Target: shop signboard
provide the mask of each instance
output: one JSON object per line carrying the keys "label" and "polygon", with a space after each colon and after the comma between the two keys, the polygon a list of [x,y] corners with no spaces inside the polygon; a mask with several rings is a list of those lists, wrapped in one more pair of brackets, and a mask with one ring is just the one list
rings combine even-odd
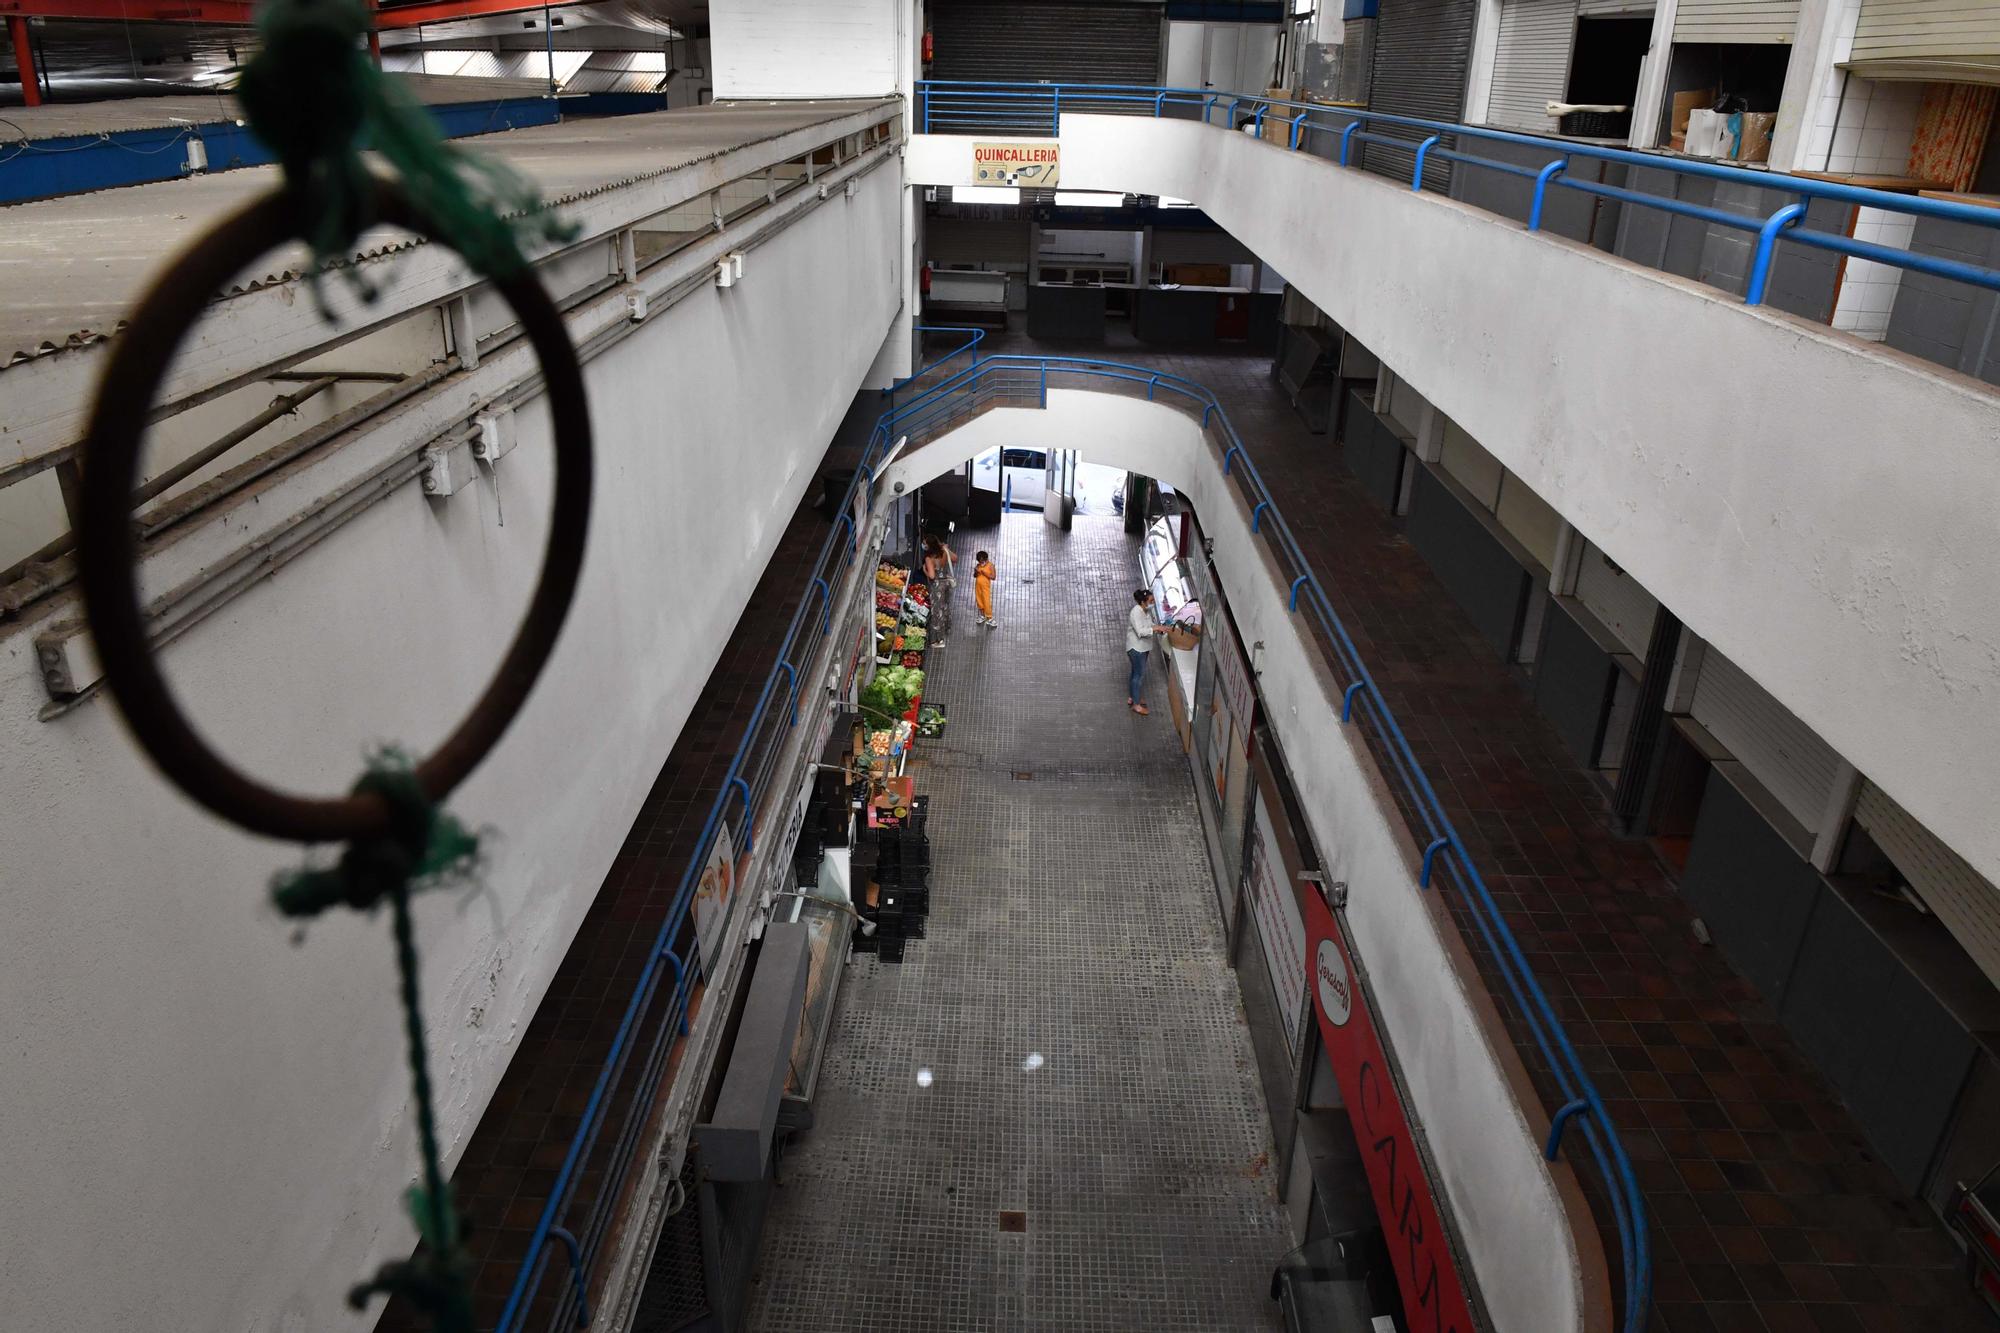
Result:
{"label": "shop signboard", "polygon": [[1060,145],[1055,139],[1022,141],[975,141],[973,148],[973,182],[977,185],[1052,188],[1060,182]]}
{"label": "shop signboard", "polygon": [[1301,1036],[1301,1018],[1306,996],[1306,936],[1291,872],[1273,830],[1262,793],[1256,804],[1255,822],[1245,889],[1283,1021],[1288,1047],[1295,1050]]}
{"label": "shop signboard", "polygon": [[699,947],[703,958],[710,959],[718,956],[730,906],[735,894],[738,871],[730,825],[724,822],[719,824],[698,884],[693,906]]}
{"label": "shop signboard", "polygon": [[1303,893],[1307,953],[1317,1023],[1330,1064],[1346,1103],[1392,1258],[1411,1333],[1473,1333],[1476,1328],[1426,1163],[1418,1151],[1399,1083],[1389,1063],[1372,1014],[1369,995],[1356,968],[1345,932],[1317,891]]}

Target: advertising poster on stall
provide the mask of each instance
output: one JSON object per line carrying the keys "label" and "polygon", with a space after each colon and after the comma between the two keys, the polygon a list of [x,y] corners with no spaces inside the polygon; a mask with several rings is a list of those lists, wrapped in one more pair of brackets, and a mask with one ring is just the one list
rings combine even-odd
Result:
{"label": "advertising poster on stall", "polygon": [[1417,1149],[1401,1090],[1389,1063],[1343,929],[1317,890],[1302,894],[1313,1000],[1321,1037],[1352,1122],[1379,1215],[1385,1229],[1410,1329],[1437,1333],[1474,1333],[1475,1327],[1426,1163]]}
{"label": "advertising poster on stall", "polygon": [[693,906],[699,947],[704,958],[716,957],[721,947],[721,939],[736,885],[736,866],[732,835],[727,823],[719,826],[698,884]]}
{"label": "advertising poster on stall", "polygon": [[1288,1046],[1295,1050],[1301,1034],[1301,1018],[1306,992],[1305,962],[1306,948],[1305,928],[1285,860],[1272,828],[1264,799],[1258,799],[1245,888],[1283,1020]]}
{"label": "advertising poster on stall", "polygon": [[1234,721],[1238,743],[1247,749],[1255,702],[1255,695],[1248,666],[1242,654],[1232,620],[1226,612],[1213,618],[1209,638],[1218,650],[1216,699],[1219,707],[1226,708]]}

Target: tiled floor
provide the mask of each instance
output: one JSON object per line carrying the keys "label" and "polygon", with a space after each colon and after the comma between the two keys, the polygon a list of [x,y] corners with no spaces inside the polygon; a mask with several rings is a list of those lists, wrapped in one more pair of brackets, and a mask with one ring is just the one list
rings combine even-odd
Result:
{"label": "tiled floor", "polygon": [[[1227,965],[1189,769],[1164,708],[1143,719],[1124,708],[1123,628],[1137,552],[1116,518],[1081,518],[1067,535],[1026,513],[964,537],[994,551],[1000,574],[993,631],[964,618],[929,666],[927,696],[949,712],[946,734],[920,747],[919,788],[930,793],[934,888],[926,938],[910,943],[900,966],[858,954],[851,964],[820,1084],[815,1127],[785,1155],[751,1298],[754,1333],[932,1333],[947,1330],[1251,1330],[1278,1326],[1267,1283],[1291,1242],[1270,1175],[1271,1139],[1235,979]],[[1025,1212],[1025,1230],[1002,1230],[1001,1210]]]}
{"label": "tiled floor", "polygon": [[1309,434],[1269,377],[1269,359],[1235,354],[1160,354],[1129,343],[1102,349],[1038,348],[1021,336],[988,338],[983,351],[1053,351],[1141,363],[1204,382],[1216,392],[1351,631],[1609,1104],[1647,1195],[1656,1258],[1654,1328],[1669,1333],[1740,1330],[1764,1333],[1939,1333],[1997,1329],[1966,1294],[1953,1247],[1921,1204],[1905,1195],[1754,989],[1690,934],[1692,914],[1649,845],[1612,835],[1606,799],[1535,711],[1521,679],[1497,659],[1387,515],[1361,493],[1330,435]]}

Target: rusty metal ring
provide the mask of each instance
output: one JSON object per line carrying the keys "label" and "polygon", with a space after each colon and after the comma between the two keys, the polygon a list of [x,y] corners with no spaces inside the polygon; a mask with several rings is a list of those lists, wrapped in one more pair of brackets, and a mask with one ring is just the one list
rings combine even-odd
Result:
{"label": "rusty metal ring", "polygon": [[[206,809],[251,832],[294,841],[335,841],[387,832],[389,808],[373,794],[314,799],[273,789],[240,772],[210,748],[188,722],[157,666],[139,605],[136,541],[131,511],[141,449],[156,392],[182,341],[216,293],[248,265],[305,231],[291,195],[277,190],[247,204],[203,235],[158,278],[115,343],[95,401],[83,452],[78,561],[86,612],[108,688],[137,740],[165,776]],[[511,308],[539,358],[553,425],[556,467],[552,517],[540,577],[520,628],[489,684],[459,726],[415,771],[426,795],[439,802],[476,767],[511,723],[551,654],[576,588],[583,558],[592,489],[591,427],[580,366],[560,314],[530,268],[509,277],[486,276]],[[434,228],[393,181],[377,180],[374,217],[439,242]]]}

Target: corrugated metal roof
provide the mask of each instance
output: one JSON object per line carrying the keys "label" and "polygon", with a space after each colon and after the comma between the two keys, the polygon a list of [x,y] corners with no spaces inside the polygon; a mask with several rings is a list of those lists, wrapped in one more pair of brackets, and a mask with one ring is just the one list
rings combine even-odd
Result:
{"label": "corrugated metal roof", "polygon": [[[238,120],[243,115],[233,93],[220,90],[212,94],[187,94],[5,109],[0,142],[86,136]],[[548,88],[544,80],[521,78],[487,78],[394,73],[388,77],[417,100],[433,106],[543,96]]]}
{"label": "corrugated metal roof", "polygon": [[[220,216],[274,186],[279,171],[263,167],[12,205],[0,230],[0,370],[26,359],[99,340],[115,332],[163,257],[181,248]],[[506,132],[481,139],[479,148],[539,184],[546,199],[559,205],[884,103],[862,102],[738,103],[615,118],[589,119]],[[300,277],[303,246],[268,255],[233,291],[247,290]],[[404,233],[383,229],[364,236],[352,258],[363,258],[419,243]]]}

